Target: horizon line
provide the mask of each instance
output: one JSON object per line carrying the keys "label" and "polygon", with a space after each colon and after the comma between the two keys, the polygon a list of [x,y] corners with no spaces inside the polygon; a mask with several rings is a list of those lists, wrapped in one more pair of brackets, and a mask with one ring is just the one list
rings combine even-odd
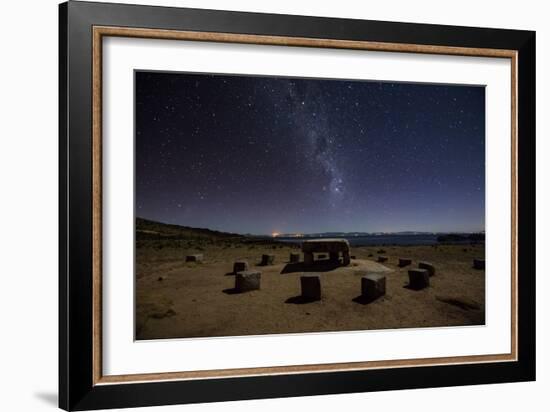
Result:
{"label": "horizon line", "polygon": [[208,230],[218,232],[233,234],[256,236],[277,237],[297,237],[296,235],[306,236],[319,235],[328,233],[339,234],[361,233],[368,234],[391,234],[411,232],[416,233],[445,234],[450,234],[454,233],[459,234],[485,233],[485,229],[471,230],[412,230],[408,229],[387,231],[383,230],[356,230],[352,231],[328,230],[313,232],[286,232],[272,231],[268,233],[237,232],[205,227],[188,226],[180,223],[169,223],[158,220],[137,216],[133,219],[141,219],[156,223],[183,227],[193,229]]}

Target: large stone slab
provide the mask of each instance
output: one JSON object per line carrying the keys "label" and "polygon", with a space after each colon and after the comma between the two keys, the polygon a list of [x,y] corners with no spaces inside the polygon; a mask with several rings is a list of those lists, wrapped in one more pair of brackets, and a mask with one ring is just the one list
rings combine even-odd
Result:
{"label": "large stone slab", "polygon": [[236,273],[235,284],[235,290],[240,293],[249,291],[258,290],[260,289],[261,277],[261,272],[257,271],[244,271]]}
{"label": "large stone slab", "polygon": [[301,295],[303,300],[310,301],[315,301],[321,299],[321,283],[319,275],[304,275],[300,277],[301,287]]}
{"label": "large stone slab", "polygon": [[325,239],[317,239],[307,240],[302,243],[302,251],[305,253],[331,253],[349,252],[350,247],[349,242],[345,239],[338,239],[329,238]]}
{"label": "large stone slab", "polygon": [[329,255],[329,260],[334,263],[338,263],[339,261],[339,253],[337,252],[331,252]]}
{"label": "large stone slab", "polygon": [[366,274],[361,279],[361,294],[363,298],[369,302],[373,301],[382,296],[386,294],[386,276],[379,274]]}

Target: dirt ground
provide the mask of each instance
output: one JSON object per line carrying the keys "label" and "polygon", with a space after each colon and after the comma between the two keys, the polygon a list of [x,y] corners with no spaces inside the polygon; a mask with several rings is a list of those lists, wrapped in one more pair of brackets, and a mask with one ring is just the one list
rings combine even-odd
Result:
{"label": "dirt ground", "polygon": [[[334,268],[321,263],[316,268],[304,268],[302,264],[288,264],[289,252],[300,252],[296,247],[284,245],[236,245],[229,247],[214,246],[198,249],[141,247],[136,250],[136,339],[147,339],[255,335],[265,334],[431,327],[485,324],[485,272],[472,268],[472,258],[484,256],[484,245],[389,246],[377,247],[352,247],[350,255],[355,256],[350,266]],[[261,270],[261,290],[234,294],[235,276],[231,274],[233,262],[240,259],[248,260],[251,270]],[[367,304],[359,299],[361,292],[361,275],[374,272],[386,274],[386,296]],[[322,301],[302,303],[295,297],[300,296],[300,274],[316,271],[321,277]],[[436,275],[430,278],[430,287],[419,291],[408,289],[408,269],[418,266],[418,261],[428,261],[436,267]],[[185,255],[201,252],[204,256],[204,263],[185,263]],[[275,254],[274,266],[259,266],[263,253]],[[399,257],[412,258],[412,265],[402,268],[397,266]],[[379,255],[389,257],[383,266],[375,262]]]}

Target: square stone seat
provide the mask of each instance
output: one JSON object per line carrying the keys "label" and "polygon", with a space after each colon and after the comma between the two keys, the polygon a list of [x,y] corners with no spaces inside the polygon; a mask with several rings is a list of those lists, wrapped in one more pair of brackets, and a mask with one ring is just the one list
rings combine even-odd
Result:
{"label": "square stone seat", "polygon": [[386,276],[379,274],[368,274],[361,277],[361,294],[363,298],[369,302],[371,302],[382,296],[386,294]]}
{"label": "square stone seat", "polygon": [[275,256],[276,255],[270,254],[263,254],[262,257],[261,264],[262,266],[266,266],[273,265],[274,264]]}
{"label": "square stone seat", "polygon": [[244,260],[239,260],[241,261],[235,261],[233,265],[233,273],[235,274],[239,272],[244,272],[249,270],[249,266],[248,262]]}
{"label": "square stone seat", "polygon": [[258,290],[260,289],[261,277],[261,272],[257,271],[244,271],[236,273],[235,284],[235,290],[240,293],[249,291]]}
{"label": "square stone seat", "polygon": [[399,258],[399,261],[398,266],[400,267],[404,267],[412,264],[412,259],[408,258]]}
{"label": "square stone seat", "polygon": [[434,265],[428,262],[426,262],[422,261],[424,262],[419,262],[418,267],[421,269],[426,269],[428,272],[430,277],[434,276],[436,272]]}
{"label": "square stone seat", "polygon": [[408,271],[409,279],[409,288],[416,290],[424,289],[430,285],[429,273],[427,269],[411,269]]}
{"label": "square stone seat", "polygon": [[316,301],[321,299],[321,284],[319,275],[304,275],[300,277],[301,287],[301,296],[303,300],[310,301]]}
{"label": "square stone seat", "polygon": [[185,261],[188,262],[194,262],[198,263],[203,261],[203,254],[196,254],[192,255],[187,255]]}

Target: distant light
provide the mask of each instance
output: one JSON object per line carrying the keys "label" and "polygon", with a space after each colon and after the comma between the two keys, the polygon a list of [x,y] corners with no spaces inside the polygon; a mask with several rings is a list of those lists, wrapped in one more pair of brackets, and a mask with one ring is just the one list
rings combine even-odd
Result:
{"label": "distant light", "polygon": [[281,234],[277,232],[273,232],[272,235],[272,237],[277,237]]}

